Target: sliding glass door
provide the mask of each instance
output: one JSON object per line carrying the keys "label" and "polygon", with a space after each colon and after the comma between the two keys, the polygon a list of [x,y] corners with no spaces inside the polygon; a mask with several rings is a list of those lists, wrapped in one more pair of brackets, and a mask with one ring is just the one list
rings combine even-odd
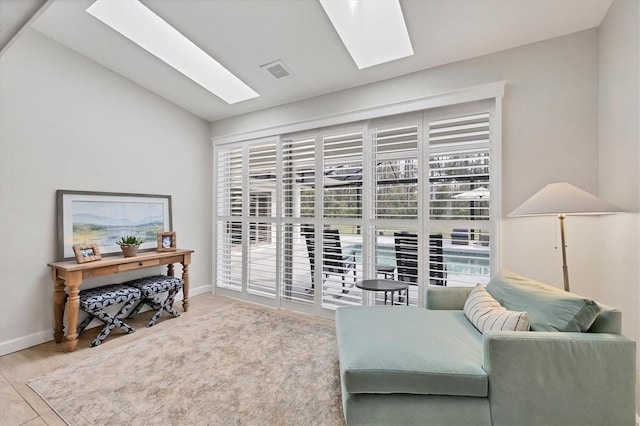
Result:
{"label": "sliding glass door", "polygon": [[495,248],[496,217],[492,210],[492,195],[497,187],[492,173],[495,145],[494,102],[485,101],[400,115],[215,147],[215,272],[217,292],[260,302],[328,316],[338,307],[383,302],[383,297],[367,297],[354,285],[358,280],[378,278],[406,281],[409,286],[409,304],[423,306],[425,285],[470,286],[489,280]]}

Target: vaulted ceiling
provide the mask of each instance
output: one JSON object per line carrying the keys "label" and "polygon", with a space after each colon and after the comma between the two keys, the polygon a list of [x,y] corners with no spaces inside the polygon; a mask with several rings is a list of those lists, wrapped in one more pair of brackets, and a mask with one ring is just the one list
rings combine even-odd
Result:
{"label": "vaulted ceiling", "polygon": [[[27,25],[43,34],[202,118],[209,121],[246,113],[419,71],[425,69],[559,36],[599,26],[613,0],[400,0],[415,53],[413,56],[361,70],[357,68],[317,0],[140,0],[149,8],[238,76],[261,95],[257,98],[229,105],[85,12],[94,0],[51,0],[45,4]],[[259,66],[281,59],[294,74],[289,78],[278,80]],[[4,11],[11,5],[3,4]]]}

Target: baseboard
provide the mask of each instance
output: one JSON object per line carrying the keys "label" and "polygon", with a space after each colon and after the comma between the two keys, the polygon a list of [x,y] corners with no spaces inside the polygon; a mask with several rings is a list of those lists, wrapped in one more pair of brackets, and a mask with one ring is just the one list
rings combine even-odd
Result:
{"label": "baseboard", "polygon": [[[51,341],[53,338],[53,329],[42,331],[0,343],[0,356],[8,354]],[[206,285],[188,289],[190,298],[198,295],[212,292],[212,285]],[[182,301],[182,294],[181,292],[175,301]],[[95,325],[92,321],[93,326],[100,325],[100,323],[95,319]],[[145,307],[143,311],[149,309]],[[91,323],[89,327],[91,329]]]}
{"label": "baseboard", "polygon": [[[208,293],[212,293],[212,285],[203,285],[205,286],[194,287],[190,287],[189,290],[189,294],[190,298],[199,295]],[[176,297],[176,300],[182,300],[182,293],[179,293],[178,297]]]}
{"label": "baseboard", "polygon": [[15,352],[24,349],[44,343],[53,340],[53,329],[50,330],[42,331],[0,343],[0,356]]}

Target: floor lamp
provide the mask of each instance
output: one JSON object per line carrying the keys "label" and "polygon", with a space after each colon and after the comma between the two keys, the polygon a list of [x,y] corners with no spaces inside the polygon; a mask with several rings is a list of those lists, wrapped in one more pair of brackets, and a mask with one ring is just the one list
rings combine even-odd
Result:
{"label": "floor lamp", "polygon": [[565,217],[571,215],[596,215],[611,214],[622,211],[619,208],[603,201],[589,193],[568,183],[567,182],[549,184],[543,188],[510,213],[508,217],[557,215],[560,222],[562,253],[562,266],[565,292],[570,290],[569,283],[565,238]]}

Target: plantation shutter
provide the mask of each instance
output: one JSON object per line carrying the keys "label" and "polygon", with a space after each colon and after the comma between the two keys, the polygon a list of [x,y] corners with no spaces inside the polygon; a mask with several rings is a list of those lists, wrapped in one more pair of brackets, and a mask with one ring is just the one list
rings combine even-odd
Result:
{"label": "plantation shutter", "polygon": [[258,294],[274,298],[276,293],[277,267],[277,242],[279,235],[279,227],[276,220],[277,212],[277,146],[275,142],[250,146],[248,152],[249,196],[249,217],[248,228],[249,241],[247,289],[249,293]]}
{"label": "plantation shutter", "polygon": [[216,210],[217,214],[216,227],[216,286],[239,291],[242,285],[242,222],[238,220],[242,215],[242,173],[243,167],[242,148],[236,147],[234,148],[226,148],[217,150],[216,169]]}
{"label": "plantation shutter", "polygon": [[243,163],[242,156],[242,148],[234,148],[222,149],[218,151],[217,168],[217,189],[216,193],[217,201],[217,212],[218,216],[242,216],[242,167]]}
{"label": "plantation shutter", "polygon": [[382,219],[417,219],[418,209],[418,132],[417,123],[413,125],[383,129],[376,129],[373,133],[374,160],[375,174],[375,217]]}
{"label": "plantation shutter", "polygon": [[315,160],[316,156],[315,151],[315,137],[307,137],[294,140],[288,140],[283,143],[283,185],[284,217],[313,217],[315,214],[315,201],[314,197],[315,185]]}
{"label": "plantation shutter", "polygon": [[316,211],[315,206],[315,162],[316,156],[315,151],[316,137],[301,137],[283,141],[282,153],[283,173],[283,202],[284,208],[283,217],[283,282],[281,295],[283,299],[289,300],[309,305],[314,303],[314,285],[315,259],[314,255],[315,233],[313,219]]}
{"label": "plantation shutter", "polygon": [[362,269],[357,266],[362,263],[362,256],[358,257],[358,252],[362,252],[362,232],[361,220],[363,213],[363,130],[361,126],[356,129],[322,135],[322,187],[323,225],[322,231],[316,231],[316,247],[322,260],[322,306],[329,309],[361,303],[361,292],[352,291],[356,281],[362,278]]}
{"label": "plantation shutter", "polygon": [[323,214],[325,218],[362,218],[362,190],[363,168],[363,131],[358,131],[323,136],[323,142]]}
{"label": "plantation shutter", "polygon": [[[478,282],[487,282],[490,275],[488,249],[490,242],[489,209],[490,189],[490,113],[481,113],[434,120],[428,123],[429,155],[429,195],[428,202],[430,245],[430,256],[435,252],[441,256],[430,262],[430,282],[436,285],[439,274],[446,274],[447,285],[460,286],[471,286]],[[441,254],[439,250],[440,239],[445,244]]]}
{"label": "plantation shutter", "polygon": [[[409,304],[418,305],[418,249],[419,237],[418,232],[420,171],[419,146],[421,114],[408,114],[400,116],[380,119],[373,122],[371,126],[373,194],[372,199],[372,238],[374,243],[371,247],[374,255],[369,257],[374,269],[375,277],[403,281],[409,283]],[[401,298],[397,297],[396,303],[406,303],[404,292]],[[384,301],[383,294],[376,294],[377,299]]]}

